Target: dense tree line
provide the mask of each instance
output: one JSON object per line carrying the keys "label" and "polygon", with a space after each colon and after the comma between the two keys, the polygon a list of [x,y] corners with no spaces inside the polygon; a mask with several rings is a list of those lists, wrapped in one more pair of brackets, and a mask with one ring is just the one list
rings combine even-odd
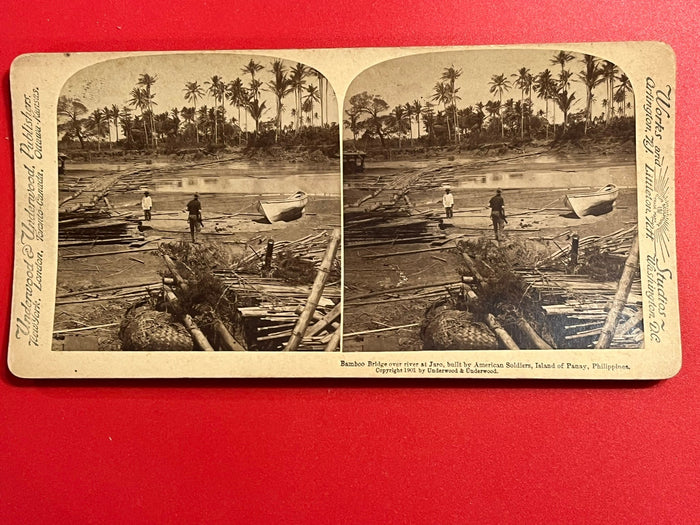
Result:
{"label": "dense tree line", "polygon": [[[93,147],[100,151],[105,143],[111,148],[117,145],[126,149],[152,149],[207,145],[216,148],[228,145],[279,145],[337,144],[338,124],[328,120],[328,82],[321,73],[300,63],[289,68],[279,59],[272,61],[266,71],[263,65],[251,59],[241,70],[242,75],[228,82],[221,76],[215,75],[201,83],[196,80],[186,82],[182,89],[184,104],[159,113],[157,95],[158,76],[145,73],[141,74],[122,105],[90,109],[78,98],[63,95],[59,99],[57,109],[59,141],[77,142],[81,148]],[[274,107],[270,108],[260,95],[264,92],[271,94],[274,100]],[[290,122],[283,126],[283,114],[289,108]],[[291,108],[286,106],[291,99]]]}
{"label": "dense tree line", "polygon": [[[376,140],[386,149],[388,137],[401,148],[407,138],[412,144],[431,145],[460,144],[465,141],[472,145],[495,140],[527,141],[536,138],[572,137],[586,135],[591,127],[629,130],[633,124],[633,96],[630,80],[616,65],[589,55],[583,55],[578,61],[572,53],[561,51],[550,58],[554,71],[548,68],[535,75],[526,66],[509,75],[505,73],[492,75],[488,87],[493,99],[462,106],[458,83],[463,71],[453,65],[446,67],[430,93],[418,100],[409,101],[391,108],[381,95],[365,92],[358,93],[350,97],[345,112],[344,127],[352,133],[354,144],[360,139],[365,140],[365,147]],[[575,81],[584,87],[585,99],[580,110],[575,111],[578,101],[571,87]],[[602,96],[601,104],[604,111],[598,115],[593,115],[593,101]],[[534,112],[533,97],[544,101],[544,108]],[[578,64],[582,69],[575,75],[570,69]],[[512,91],[518,94],[517,98],[506,98]],[[557,109],[559,123],[554,125]]]}

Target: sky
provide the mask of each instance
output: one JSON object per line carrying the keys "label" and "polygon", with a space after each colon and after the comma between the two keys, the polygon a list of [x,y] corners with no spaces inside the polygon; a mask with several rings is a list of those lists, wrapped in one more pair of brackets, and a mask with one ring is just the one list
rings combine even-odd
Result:
{"label": "sky", "polygon": [[[480,49],[473,50],[432,52],[386,61],[364,71],[354,80],[348,89],[344,107],[349,108],[348,100],[353,95],[365,91],[379,95],[393,108],[397,105],[418,100],[424,103],[431,100],[433,89],[445,69],[451,66],[462,70],[462,74],[455,84],[461,99],[458,103],[458,108],[463,108],[481,101],[485,104],[488,100],[498,100],[498,95],[489,93],[489,83],[493,75],[504,74],[513,84],[518,69],[528,67],[533,77],[548,68],[556,79],[561,71],[560,65],[550,63],[550,59],[556,54],[557,50],[527,49]],[[577,100],[572,109],[572,113],[585,109],[585,89],[582,83],[572,81],[571,86]],[[600,115],[602,111],[602,101],[606,96],[606,88],[603,82],[594,91],[593,116]],[[572,80],[578,78],[578,73],[583,70],[582,54],[572,53],[575,57],[565,68],[574,73]],[[503,95],[503,102],[509,98],[520,100],[520,89],[513,87]],[[545,110],[545,102],[533,93],[533,111]],[[561,111],[557,108],[555,117],[557,124],[562,122]],[[553,102],[549,102],[549,117],[551,123]],[[352,138],[351,132],[345,129],[344,138]],[[414,122],[412,132],[415,137],[418,131]]]}
{"label": "sky", "polygon": [[[205,92],[205,96],[197,103],[199,108],[203,105],[213,106],[213,98],[206,94],[207,87],[204,83],[216,75],[222,77],[225,84],[239,76],[246,86],[250,83],[251,76],[240,69],[252,59],[265,67],[255,76],[265,84],[273,78],[269,65],[276,57],[261,55],[211,54],[178,54],[138,56],[108,60],[88,67],[78,72],[69,79],[63,87],[61,94],[79,98],[87,107],[90,112],[98,108],[127,105],[130,91],[135,87],[139,76],[145,72],[158,78],[151,90],[156,94],[154,112],[159,113],[193,105],[184,99],[184,89],[186,82],[197,81]],[[273,119],[276,111],[276,100],[272,93],[261,91],[260,100],[266,102],[267,111],[263,116],[263,121]],[[338,106],[333,89],[329,85],[328,94],[328,122],[338,122]],[[290,110],[295,107],[294,95],[290,94],[284,100],[283,125],[291,124]],[[237,108],[226,104],[227,118],[238,115]],[[312,82],[318,87],[318,80],[314,77],[307,77],[307,83]],[[282,61],[289,71],[295,62]],[[249,115],[248,120],[249,130],[255,126]],[[316,102],[314,111],[320,114],[320,107]],[[243,111],[240,118],[246,124]]]}

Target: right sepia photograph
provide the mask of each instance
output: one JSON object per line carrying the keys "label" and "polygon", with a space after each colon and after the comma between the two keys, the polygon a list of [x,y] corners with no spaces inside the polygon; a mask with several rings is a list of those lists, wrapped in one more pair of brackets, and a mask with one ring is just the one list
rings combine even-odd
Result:
{"label": "right sepia photograph", "polygon": [[624,70],[604,57],[553,49],[480,49],[423,53],[382,62],[360,73],[348,88],[343,109],[344,295],[343,352],[411,351],[432,350],[601,349],[641,348],[645,344],[639,262],[634,88]]}

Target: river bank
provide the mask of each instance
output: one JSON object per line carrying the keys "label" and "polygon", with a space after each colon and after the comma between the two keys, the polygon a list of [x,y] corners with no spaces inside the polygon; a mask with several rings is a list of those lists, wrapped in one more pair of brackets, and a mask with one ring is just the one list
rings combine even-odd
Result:
{"label": "river bank", "polygon": [[[126,311],[136,300],[145,296],[148,288],[157,289],[166,270],[158,250],[161,244],[189,244],[191,240],[185,205],[197,191],[202,207],[203,228],[197,235],[198,245],[204,250],[210,249],[224,260],[233,261],[252,255],[261,262],[269,242],[287,243],[329,232],[340,226],[340,178],[337,170],[310,165],[252,167],[249,161],[228,158],[212,163],[172,162],[119,164],[119,170],[109,163],[72,165],[59,178],[60,195],[64,210],[82,207],[90,213],[108,214],[112,222],[124,223],[128,233],[121,232],[117,238],[98,241],[98,230],[94,235],[95,242],[66,240],[74,219],[65,219],[59,226],[59,249],[54,328],[57,336],[54,340],[54,350],[120,350],[119,327]],[[269,223],[257,209],[257,202],[262,198],[280,198],[300,189],[309,193],[309,200],[303,216],[294,221]],[[140,204],[144,189],[150,191],[153,201],[152,219],[145,222]],[[93,190],[101,181],[109,181],[109,188]],[[93,201],[104,190],[106,199]],[[137,289],[129,288],[138,281]]]}
{"label": "river bank", "polygon": [[[346,220],[356,204],[385,214],[399,205],[411,225],[438,223],[442,237],[425,231],[404,243],[400,239],[407,226],[395,230],[396,243],[390,239],[372,244],[364,240],[348,239],[346,221],[344,351],[422,350],[421,328],[425,322],[426,312],[435,302],[448,299],[465,274],[464,259],[457,242],[489,243],[505,257],[543,259],[569,247],[575,235],[581,239],[606,237],[622,229],[634,227],[637,221],[636,175],[633,155],[627,154],[612,157],[580,154],[554,155],[547,151],[531,151],[500,156],[486,161],[472,157],[425,161],[413,159],[368,161],[363,175],[345,177],[344,196]],[[612,211],[603,215],[577,218],[562,202],[567,193],[598,188],[612,182],[619,187],[619,196]],[[497,187],[502,189],[508,220],[503,241],[496,243],[487,206]],[[453,219],[445,219],[441,199],[446,186],[451,187],[455,202]],[[397,180],[410,178],[414,172],[411,189],[389,209],[385,203],[400,191]],[[357,224],[370,220],[364,214]],[[362,200],[375,193],[374,199]]]}

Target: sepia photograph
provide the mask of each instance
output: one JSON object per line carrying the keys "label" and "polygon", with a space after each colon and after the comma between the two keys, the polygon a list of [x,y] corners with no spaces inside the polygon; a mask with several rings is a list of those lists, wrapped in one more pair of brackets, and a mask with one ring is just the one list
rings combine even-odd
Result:
{"label": "sepia photograph", "polygon": [[12,324],[8,364],[19,377],[447,377],[639,379],[671,377],[681,365],[674,212],[675,64],[669,47],[652,42],[487,47],[319,49],[250,51],[28,54],[15,59],[11,73],[15,151],[16,222]]}
{"label": "sepia photograph", "polygon": [[56,107],[58,156],[58,264],[52,349],[59,351],[222,351],[337,350],[339,345],[340,297],[340,174],[338,106],[333,89],[322,73],[302,63],[264,55],[174,54],[135,56],[99,62],[75,73],[62,88]]}
{"label": "sepia photograph", "polygon": [[343,352],[442,350],[641,348],[645,342],[639,266],[635,121],[635,91],[626,72],[613,62],[592,54],[550,49],[485,49],[421,53],[377,64],[357,75],[344,100],[343,125],[345,300]]}

